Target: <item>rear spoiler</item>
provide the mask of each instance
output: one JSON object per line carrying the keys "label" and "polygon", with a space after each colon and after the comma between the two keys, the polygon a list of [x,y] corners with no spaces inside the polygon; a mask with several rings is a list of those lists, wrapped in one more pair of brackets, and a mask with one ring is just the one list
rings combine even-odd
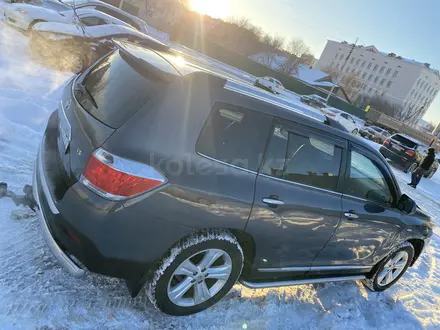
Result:
{"label": "rear spoiler", "polygon": [[[123,44],[130,42],[114,40],[113,41],[115,45],[120,52],[121,57],[128,61],[129,64],[140,69],[140,71],[145,70],[149,73],[153,75],[157,78],[165,82],[170,82],[180,76],[179,72],[176,69],[176,74],[168,73],[163,71],[159,69],[154,65],[146,61],[135,56],[126,49]],[[154,52],[159,56],[161,56],[154,51],[154,49],[146,48]],[[131,43],[136,46],[139,46],[139,44]],[[162,59],[166,62],[169,63],[166,59]],[[171,64],[169,65],[174,68]]]}

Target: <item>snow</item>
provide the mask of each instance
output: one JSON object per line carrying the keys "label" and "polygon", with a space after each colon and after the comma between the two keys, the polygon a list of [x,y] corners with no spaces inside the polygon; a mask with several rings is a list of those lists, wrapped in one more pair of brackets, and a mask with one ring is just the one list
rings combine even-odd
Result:
{"label": "snow", "polygon": [[83,37],[85,32],[86,36],[94,38],[111,35],[127,34],[136,35],[141,37],[145,36],[133,28],[125,26],[113,24],[108,24],[96,26],[84,26],[83,30],[79,25],[62,23],[50,22],[44,22],[42,23],[37,23],[33,28],[41,32],[50,32],[63,34],[67,35]]}
{"label": "snow", "polygon": [[[416,265],[393,287],[382,293],[368,292],[360,282],[347,282],[297,286],[274,289],[252,290],[237,284],[225,298],[207,311],[188,317],[171,317],[156,311],[143,292],[137,299],[131,299],[123,281],[93,274],[89,274],[81,279],[70,277],[57,263],[40,236],[36,215],[23,208],[16,208],[10,200],[3,199],[0,203],[0,329],[7,329],[244,329],[440,329],[440,240],[438,228],[430,245]],[[38,146],[48,116],[57,106],[63,84],[71,75],[46,68],[35,62],[30,55],[27,44],[27,37],[0,22],[0,166],[0,181],[8,182],[12,191],[19,193],[24,183],[30,183]],[[406,185],[409,176],[396,168],[395,172],[403,191],[416,200],[419,205],[430,213],[436,223],[440,225],[440,172],[431,180],[423,179],[416,191]]]}

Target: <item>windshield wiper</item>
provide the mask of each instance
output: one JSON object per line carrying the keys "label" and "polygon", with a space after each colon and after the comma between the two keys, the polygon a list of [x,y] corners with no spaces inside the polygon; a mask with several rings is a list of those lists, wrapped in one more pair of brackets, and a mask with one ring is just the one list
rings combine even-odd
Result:
{"label": "windshield wiper", "polygon": [[87,97],[89,100],[93,105],[97,110],[98,108],[98,106],[94,98],[90,92],[88,90],[86,86],[81,83],[78,83],[75,89],[77,89],[87,96]]}

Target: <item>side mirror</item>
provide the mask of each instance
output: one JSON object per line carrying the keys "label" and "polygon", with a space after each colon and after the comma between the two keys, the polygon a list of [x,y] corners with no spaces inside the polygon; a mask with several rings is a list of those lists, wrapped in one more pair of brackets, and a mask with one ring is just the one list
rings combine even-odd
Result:
{"label": "side mirror", "polygon": [[403,194],[400,198],[398,204],[398,209],[406,213],[410,214],[415,212],[417,207],[417,205],[415,201],[405,194]]}
{"label": "side mirror", "polygon": [[389,195],[385,194],[383,190],[379,189],[376,189],[368,191],[367,196],[367,200],[378,203],[383,204],[389,203],[391,202],[390,197]]}

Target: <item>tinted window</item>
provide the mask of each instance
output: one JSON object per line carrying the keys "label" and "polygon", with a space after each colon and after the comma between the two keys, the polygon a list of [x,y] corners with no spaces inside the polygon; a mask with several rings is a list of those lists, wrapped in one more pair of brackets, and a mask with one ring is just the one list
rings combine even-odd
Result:
{"label": "tinted window", "polygon": [[132,26],[136,29],[139,30],[139,26],[133,22],[130,18],[124,15],[123,14],[106,7],[97,6],[96,9],[104,13],[114,17]]}
{"label": "tinted window", "polygon": [[392,137],[392,140],[396,141],[407,147],[412,149],[416,147],[417,145],[417,144],[403,136],[397,134]]}
{"label": "tinted window", "polygon": [[275,81],[271,78],[270,77],[269,82],[273,83]]}
{"label": "tinted window", "polygon": [[385,175],[386,171],[381,170],[381,166],[371,159],[353,150],[351,153],[350,172],[349,179],[345,186],[345,191],[347,194],[365,199],[372,199],[373,194],[378,193],[382,196],[387,196],[383,199],[392,202],[392,195],[387,182],[391,179]]}
{"label": "tinted window", "polygon": [[213,111],[209,117],[202,131],[197,143],[196,150],[205,155],[230,164],[251,170],[257,171],[263,156],[272,124],[272,117],[252,110],[225,105],[218,105]]}
{"label": "tinted window", "polygon": [[342,115],[341,113],[341,117],[342,117],[346,119],[348,119],[348,115],[343,113]]}
{"label": "tinted window", "polygon": [[94,26],[108,24],[102,19],[94,16],[90,16],[88,17],[84,17],[80,18],[81,21],[84,25],[89,26]]}
{"label": "tinted window", "polygon": [[281,125],[276,125],[272,135],[263,166],[262,173],[294,182],[305,184],[324,189],[336,190],[339,176],[342,153],[342,149],[325,140],[309,136],[299,134],[287,129]]}
{"label": "tinted window", "polygon": [[[75,97],[85,110],[97,119],[111,127],[117,128],[121,125],[151,98],[159,93],[164,88],[164,83],[158,80],[153,76],[143,76],[130,65],[131,61],[124,55],[124,58],[117,51],[112,53],[100,61],[83,79],[79,81],[75,89]],[[85,89],[80,88],[81,82]]]}

